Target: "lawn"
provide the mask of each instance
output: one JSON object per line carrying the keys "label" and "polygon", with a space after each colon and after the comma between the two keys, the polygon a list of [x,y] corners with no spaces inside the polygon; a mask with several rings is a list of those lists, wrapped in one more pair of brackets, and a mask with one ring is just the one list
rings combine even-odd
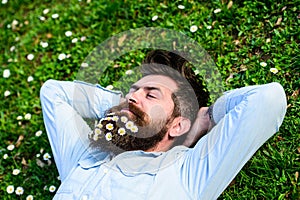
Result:
{"label": "lawn", "polygon": [[[67,1],[49,0],[42,1],[32,0],[0,0],[0,62],[1,66],[0,93],[1,98],[0,127],[0,199],[52,199],[60,184],[59,178],[51,152],[43,122],[39,96],[39,91],[44,82],[49,79],[72,80],[77,79],[77,73],[91,51],[98,45],[110,37],[126,30],[147,27],[164,28],[180,32],[194,40],[208,52],[220,72],[225,89],[231,89],[243,86],[268,83],[275,81],[283,84],[288,100],[288,107],[286,117],[280,129],[255,155],[245,166],[220,197],[222,199],[300,199],[300,128],[300,46],[300,2],[296,0],[287,2],[271,0],[261,1],[230,1],[226,0],[203,2],[188,0],[169,1],[137,0],[114,1],[76,0]],[[99,81],[103,86],[113,87],[116,78],[140,63],[143,53],[134,51],[118,59],[110,67],[104,78]]]}

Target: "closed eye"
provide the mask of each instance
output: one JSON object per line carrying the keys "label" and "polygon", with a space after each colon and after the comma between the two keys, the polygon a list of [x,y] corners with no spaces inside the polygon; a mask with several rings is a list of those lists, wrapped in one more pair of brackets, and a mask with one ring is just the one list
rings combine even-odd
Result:
{"label": "closed eye", "polygon": [[147,97],[156,99],[156,96],[149,94],[147,94]]}

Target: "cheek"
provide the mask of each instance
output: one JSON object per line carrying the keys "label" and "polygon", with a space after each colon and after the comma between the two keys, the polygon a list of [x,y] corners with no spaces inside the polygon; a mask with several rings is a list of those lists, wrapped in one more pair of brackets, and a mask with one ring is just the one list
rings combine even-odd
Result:
{"label": "cheek", "polygon": [[171,116],[172,112],[172,107],[171,109],[170,105],[164,107],[161,105],[156,105],[152,106],[148,111],[148,114],[150,117],[152,121],[161,121],[161,120],[165,121]]}

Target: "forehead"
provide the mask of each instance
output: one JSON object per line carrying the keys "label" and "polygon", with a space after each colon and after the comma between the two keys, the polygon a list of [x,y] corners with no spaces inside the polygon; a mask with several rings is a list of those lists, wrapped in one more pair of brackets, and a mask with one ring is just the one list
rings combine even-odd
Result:
{"label": "forehead", "polygon": [[157,87],[161,89],[171,90],[169,91],[174,92],[178,89],[176,82],[172,79],[169,77],[161,75],[149,75],[140,79],[140,80],[133,84],[134,85],[140,87]]}

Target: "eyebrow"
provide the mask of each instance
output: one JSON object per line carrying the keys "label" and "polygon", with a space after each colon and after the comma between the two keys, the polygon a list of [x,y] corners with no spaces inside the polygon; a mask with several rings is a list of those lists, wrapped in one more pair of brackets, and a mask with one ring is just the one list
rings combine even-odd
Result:
{"label": "eyebrow", "polygon": [[[143,88],[149,91],[157,90],[155,91],[158,91],[162,96],[163,93],[159,87],[150,86],[147,86],[143,87]],[[140,87],[136,85],[133,85],[129,88],[131,89],[135,89],[136,90],[140,88]]]}

